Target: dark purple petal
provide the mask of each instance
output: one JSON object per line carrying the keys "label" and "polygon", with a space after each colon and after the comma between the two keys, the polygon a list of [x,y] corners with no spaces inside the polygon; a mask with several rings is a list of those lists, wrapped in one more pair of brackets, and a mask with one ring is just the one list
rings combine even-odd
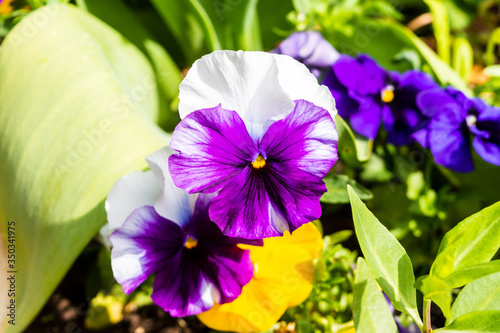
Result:
{"label": "dark purple petal", "polygon": [[460,125],[453,121],[448,121],[455,117],[457,112],[456,107],[449,107],[443,109],[436,117],[432,119],[430,123],[429,146],[433,155],[435,162],[455,171],[462,172],[469,172],[474,169],[467,127],[463,125]]}
{"label": "dark purple petal", "polygon": [[195,111],[186,116],[177,126],[172,136],[170,147],[180,153],[169,157],[169,169],[175,184],[191,193],[203,191],[208,192],[214,192],[220,189],[226,181],[240,173],[245,166],[254,161],[258,154],[257,146],[249,134],[242,119],[235,111],[224,110],[220,105],[214,108]]}
{"label": "dark purple petal", "polygon": [[374,100],[366,99],[358,111],[350,116],[350,122],[353,129],[357,132],[370,139],[374,139],[376,137],[381,121],[382,105]]}
{"label": "dark purple petal", "polygon": [[476,136],[473,141],[473,146],[477,154],[484,160],[492,164],[500,166],[500,135],[495,135],[497,136],[492,136],[488,139],[486,139]]}
{"label": "dark purple petal", "polygon": [[144,281],[148,276],[153,274],[164,267],[165,263],[177,254],[182,248],[186,238],[180,227],[175,223],[165,219],[156,213],[152,206],[144,206],[137,209],[127,218],[122,226],[112,233],[110,239],[113,246],[111,254],[114,275],[117,281],[122,285],[124,292],[128,294]]}
{"label": "dark purple petal", "polygon": [[338,112],[341,117],[345,119],[349,119],[350,115],[358,110],[359,106],[358,102],[349,96],[347,88],[339,82],[332,69],[326,73],[324,81],[323,80],[322,84],[327,86],[330,90],[331,93],[334,98]]}
{"label": "dark purple petal", "polygon": [[337,144],[338,138],[334,122],[328,111],[309,102],[304,100],[296,100],[294,109],[287,117],[272,124],[259,143],[259,149],[264,156],[268,158],[269,163],[284,165],[291,169],[296,168],[322,179],[328,172],[338,159],[337,152]]}
{"label": "dark purple petal", "polygon": [[247,238],[257,238],[279,236],[286,230],[292,231],[309,221],[319,218],[321,211],[319,200],[326,188],[322,180],[337,160],[336,144],[337,136],[333,120],[327,111],[306,101],[298,100],[294,111],[285,118],[271,125],[259,144],[259,149],[266,161],[266,165],[259,169],[248,167],[223,188],[210,206],[210,216],[226,235],[234,236],[243,235]]}
{"label": "dark purple petal", "polygon": [[176,256],[165,265],[169,269],[163,269],[157,273],[153,287],[153,292],[151,296],[154,302],[169,312],[172,316],[181,317],[198,314],[211,308],[215,302],[221,304],[229,302],[237,298],[241,293],[242,287],[251,280],[253,273],[253,267],[248,250],[242,250],[235,246],[214,246],[209,243],[205,244],[201,240],[196,248],[190,249],[185,248]]}
{"label": "dark purple petal", "polygon": [[335,75],[341,84],[345,86],[349,91],[353,91],[362,96],[379,94],[381,90],[385,87],[388,74],[375,63],[372,59],[367,56],[361,55],[356,59],[346,55],[342,55],[334,64],[332,67]]}
{"label": "dark purple petal", "polygon": [[[422,113],[426,116],[431,117],[440,113],[441,110],[449,104],[460,107],[460,106],[457,102],[445,89],[437,88],[423,91],[417,95],[417,104]],[[461,115],[464,117],[466,115]]]}

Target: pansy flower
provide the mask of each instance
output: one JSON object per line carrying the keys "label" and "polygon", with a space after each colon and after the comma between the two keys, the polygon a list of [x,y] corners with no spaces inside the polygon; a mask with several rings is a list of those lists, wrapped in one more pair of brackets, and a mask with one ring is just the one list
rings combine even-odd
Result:
{"label": "pansy flower", "polygon": [[423,92],[417,97],[417,103],[424,114],[431,118],[427,127],[414,134],[415,138],[423,147],[431,149],[435,162],[452,170],[460,172],[471,172],[474,168],[470,140],[472,134],[474,137],[472,145],[479,156],[486,161],[496,165],[500,165],[500,108],[490,106],[479,98],[468,98],[461,92],[450,86],[445,89],[435,89]]}
{"label": "pansy flower", "polygon": [[333,99],[327,87],[319,86],[316,79],[304,65],[287,56],[261,52],[217,51],[196,61],[181,84],[179,110],[182,120],[175,129],[169,146],[179,153],[170,157],[169,166],[173,181],[179,187],[193,193],[217,193],[209,208],[210,219],[218,225],[225,235],[256,239],[281,235],[286,231],[292,232],[303,224],[316,219],[321,215],[320,198],[327,188],[322,180],[336,161],[338,135],[332,118],[336,112]]}
{"label": "pansy flower", "polygon": [[112,233],[110,239],[113,246],[111,254],[113,272],[116,279],[122,286],[125,293],[129,294],[151,275],[156,274],[151,297],[155,303],[174,316],[185,316],[197,314],[210,309],[215,303],[222,304],[233,301],[240,295],[243,286],[249,282],[253,275],[253,265],[248,251],[236,246],[240,243],[261,245],[263,241],[251,241],[224,236],[219,229],[208,217],[208,207],[214,195],[202,194],[191,195],[173,185],[168,170],[168,157],[171,152],[167,147],[147,157],[151,171],[133,173],[119,180],[110,191],[106,204],[108,215],[109,227],[116,230]]}
{"label": "pansy flower", "polygon": [[242,246],[250,250],[250,254],[254,267],[254,275],[251,281],[243,287],[241,295],[232,302],[221,305],[217,304],[211,309],[197,316],[207,326],[222,331],[249,332],[265,332],[278,321],[287,308],[299,305],[308,297],[312,289],[315,271],[313,261],[320,257],[323,246],[323,238],[313,223],[307,223],[299,228],[291,236],[287,231],[283,237],[276,237],[264,239],[264,247]]}
{"label": "pansy flower", "polygon": [[416,104],[416,97],[419,92],[429,89],[438,87],[430,75],[416,70],[411,70],[402,74],[387,71],[378,65],[376,61],[367,55],[362,54],[354,58],[344,54],[333,64],[332,69],[326,74],[323,84],[327,85],[336,101],[340,116],[349,121],[355,131],[370,139],[375,139],[382,122],[387,133],[387,141],[396,145],[407,145],[414,141],[411,135],[426,118],[419,110]]}
{"label": "pansy flower", "polygon": [[330,68],[333,64],[340,56],[337,50],[327,41],[323,37],[318,31],[301,31],[293,33],[279,44],[271,53],[275,53],[287,55],[305,64],[316,77],[320,77],[322,73],[325,69]]}

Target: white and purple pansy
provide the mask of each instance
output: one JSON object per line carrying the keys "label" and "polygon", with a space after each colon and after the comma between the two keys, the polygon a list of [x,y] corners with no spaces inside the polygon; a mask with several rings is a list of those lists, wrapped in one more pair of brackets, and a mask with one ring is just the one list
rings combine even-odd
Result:
{"label": "white and purple pansy", "polygon": [[156,274],[151,297],[153,301],[174,316],[185,316],[198,314],[211,308],[216,303],[221,304],[233,301],[241,294],[242,287],[250,281],[253,275],[253,267],[248,250],[241,249],[236,244],[262,245],[262,241],[252,241],[224,236],[218,227],[209,219],[208,208],[213,197],[211,194],[198,194],[192,195],[174,186],[168,171],[168,160],[171,150],[165,147],[146,158],[152,171],[132,173],[118,180],[110,192],[106,204],[110,229],[116,229],[111,235],[110,239],[113,246],[111,254],[113,272],[116,279],[122,286],[125,293],[129,294],[151,275]]}
{"label": "white and purple pansy", "polygon": [[261,52],[225,51],[216,51],[196,61],[181,84],[179,110],[182,120],[174,131],[170,147],[178,152],[170,157],[169,166],[173,181],[178,186],[192,193],[217,193],[209,208],[210,219],[216,223],[225,235],[256,239],[283,235],[284,230],[292,232],[303,224],[316,219],[321,215],[320,198],[327,188],[322,180],[337,160],[337,146],[338,136],[333,119],[336,112],[334,100],[328,88],[318,84],[316,79],[305,66],[288,56]]}

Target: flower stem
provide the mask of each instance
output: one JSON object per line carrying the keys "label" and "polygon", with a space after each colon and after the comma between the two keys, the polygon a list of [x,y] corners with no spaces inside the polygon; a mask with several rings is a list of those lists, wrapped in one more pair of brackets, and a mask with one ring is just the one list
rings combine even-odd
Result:
{"label": "flower stem", "polygon": [[425,333],[430,333],[432,332],[431,325],[431,320],[430,316],[431,312],[431,306],[432,302],[431,300],[424,297],[423,304],[423,323],[422,332]]}

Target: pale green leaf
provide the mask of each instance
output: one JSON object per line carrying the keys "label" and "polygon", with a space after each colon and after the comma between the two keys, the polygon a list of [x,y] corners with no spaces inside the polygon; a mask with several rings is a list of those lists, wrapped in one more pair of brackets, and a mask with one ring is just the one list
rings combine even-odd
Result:
{"label": "pale green leaf", "polygon": [[438,252],[438,256],[446,250],[448,246],[458,246],[454,260],[454,267],[453,271],[455,271],[489,261],[493,257],[500,247],[500,202],[498,202],[467,218],[456,226],[445,235],[442,241]]}
{"label": "pale green leaf", "polygon": [[496,77],[500,77],[500,65],[492,65],[485,68],[484,67],[483,73],[489,76]]}
{"label": "pale green leaf", "polygon": [[452,306],[451,311],[451,316],[447,323],[450,323],[458,317],[465,314],[476,311],[491,310],[495,310],[500,311],[500,272],[488,275],[487,275],[468,284],[462,289]]}
{"label": "pale green leaf", "polygon": [[474,56],[472,47],[466,38],[461,37],[457,37],[454,41],[453,46],[453,67],[457,72],[464,80],[468,80],[474,63]]}
{"label": "pale green leaf", "polygon": [[433,28],[435,37],[437,42],[437,50],[440,57],[443,61],[449,64],[450,62],[450,29],[448,15],[446,8],[442,1],[434,0],[423,0],[429,6],[433,18],[432,23]]}
{"label": "pale green leaf", "polygon": [[80,252],[106,221],[103,201],[114,182],[120,177],[132,171],[147,168],[144,157],[167,143],[167,138],[152,121],[157,113],[157,94],[153,71],[145,57],[119,34],[87,13],[70,5],[50,5],[34,11],[17,25],[3,42],[0,54],[0,157],[0,220],[16,220],[17,276],[17,321],[15,326],[9,325],[7,332],[21,332],[34,317],[54,290]]}
{"label": "pale green leaf", "polygon": [[337,114],[334,119],[337,131],[339,135],[338,148],[338,152],[341,159],[349,164],[356,166],[362,165],[362,162],[366,162],[370,157],[373,145],[372,141],[355,135],[346,122]]}
{"label": "pale green leaf", "polygon": [[397,333],[398,331],[395,321],[386,301],[375,280],[367,264],[364,259],[358,257],[355,281],[353,292],[353,315],[356,333]]}
{"label": "pale green leaf", "polygon": [[417,308],[416,299],[416,290],[414,286],[415,280],[412,265],[410,259],[401,245],[397,240],[377,219],[367,208],[365,204],[358,198],[354,190],[348,186],[356,235],[362,251],[367,262],[377,282],[390,299],[397,310],[404,312],[411,316],[420,328],[423,325]]}
{"label": "pale green leaf", "polygon": [[493,65],[495,62],[495,47],[496,45],[500,45],[500,27],[499,27],[494,30],[493,31],[490,35],[487,46],[487,49],[484,56],[487,65]]}
{"label": "pale green leaf", "polygon": [[459,317],[454,321],[450,325],[440,329],[434,330],[432,332],[447,333],[456,333],[460,332],[469,333],[496,333],[500,332],[500,311],[476,311],[474,312],[468,313]]}
{"label": "pale green leaf", "polygon": [[493,273],[500,272],[500,260],[495,260],[493,261],[484,263],[463,268],[459,270],[455,270],[454,272],[444,279],[448,285],[452,288],[458,288],[463,286],[470,282]]}
{"label": "pale green leaf", "polygon": [[349,195],[347,189],[347,185],[351,185],[359,197],[363,200],[368,200],[374,197],[370,191],[360,184],[359,184],[354,180],[345,175],[332,175],[326,177],[323,179],[325,183],[327,188],[327,192],[322,195],[321,200],[322,202],[335,204],[336,203],[349,203]]}
{"label": "pale green leaf", "polygon": [[415,285],[423,294],[425,298],[429,299],[438,305],[446,318],[449,318],[451,315],[450,311],[452,299],[451,290],[452,288],[443,280],[433,275],[428,275],[420,277],[417,281]]}

